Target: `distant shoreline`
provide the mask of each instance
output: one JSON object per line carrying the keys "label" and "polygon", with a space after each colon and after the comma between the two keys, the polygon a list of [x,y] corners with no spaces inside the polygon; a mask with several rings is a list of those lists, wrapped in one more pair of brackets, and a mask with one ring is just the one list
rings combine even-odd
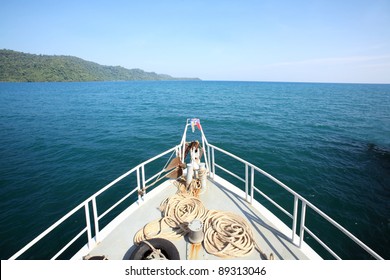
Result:
{"label": "distant shoreline", "polygon": [[185,81],[200,81],[199,78],[179,78],[164,74],[158,74],[154,72],[147,72],[141,69],[129,69],[119,66],[107,66],[72,56],[56,55],[38,55],[3,49],[0,52],[0,81],[5,82],[82,82],[105,81]]}
{"label": "distant shoreline", "polygon": [[82,83],[103,82],[101,83],[110,82],[114,83],[127,82],[195,82],[218,83],[266,83],[273,84],[271,83],[278,84],[302,84],[335,85],[371,85],[386,86],[390,86],[390,83],[365,83],[361,82],[357,83],[349,82],[307,82],[285,81],[242,81],[236,80],[238,81],[228,80],[204,80],[196,78],[192,79],[191,78],[187,79],[183,78],[183,79],[158,80],[109,80],[87,81],[0,81],[0,85],[2,83]]}

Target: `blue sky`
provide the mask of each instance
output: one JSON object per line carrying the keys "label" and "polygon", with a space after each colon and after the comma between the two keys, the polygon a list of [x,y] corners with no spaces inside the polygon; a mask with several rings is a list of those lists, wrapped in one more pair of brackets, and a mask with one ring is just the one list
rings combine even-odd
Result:
{"label": "blue sky", "polygon": [[78,0],[56,1],[0,0],[0,48],[9,49],[37,54],[71,55],[106,65],[118,65],[128,68],[138,68],[179,77],[197,77],[207,80],[325,82],[390,83],[390,0],[360,0],[262,1],[239,0],[233,1],[199,1],[195,0],[127,1],[86,1]]}

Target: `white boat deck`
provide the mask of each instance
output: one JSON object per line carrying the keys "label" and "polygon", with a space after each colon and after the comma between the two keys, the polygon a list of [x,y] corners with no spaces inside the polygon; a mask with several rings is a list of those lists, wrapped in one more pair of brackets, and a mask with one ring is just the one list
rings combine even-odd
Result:
{"label": "white boat deck", "polygon": [[[275,259],[320,259],[320,257],[309,247],[304,243],[301,248],[291,242],[291,231],[274,216],[262,207],[259,203],[254,201],[251,206],[244,198],[245,194],[240,190],[221,178],[217,176],[213,179],[208,179],[206,188],[201,193],[199,197],[207,209],[220,210],[233,212],[247,219],[252,229],[256,242],[263,252],[268,256],[272,253]],[[140,205],[135,205],[119,218],[124,221],[119,223],[116,227],[108,232],[102,234],[106,236],[89,254],[91,256],[104,255],[109,259],[115,259],[119,260],[128,259],[135,248],[133,242],[133,238],[136,232],[146,224],[154,220],[161,218],[161,213],[158,209],[161,202],[165,199],[175,194],[178,190],[169,179],[148,194],[145,201]],[[219,259],[218,257],[208,254],[203,247],[195,254],[190,255],[191,245],[185,237],[180,239],[170,241],[177,247],[181,260],[192,259]],[[261,259],[261,256],[257,250],[253,250],[249,255],[236,259],[248,259],[252,260]]]}

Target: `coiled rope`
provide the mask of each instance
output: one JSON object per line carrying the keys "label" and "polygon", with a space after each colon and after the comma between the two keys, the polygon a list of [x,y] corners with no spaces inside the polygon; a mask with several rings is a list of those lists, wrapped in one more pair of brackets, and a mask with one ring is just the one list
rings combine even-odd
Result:
{"label": "coiled rope", "polygon": [[210,210],[204,222],[204,235],[205,233],[204,247],[208,253],[222,258],[231,257],[241,257],[251,253],[255,246],[253,234],[251,229],[247,222],[241,217],[231,212]]}
{"label": "coiled rope", "polygon": [[157,237],[169,239],[177,239],[188,233],[188,223],[195,219],[205,220],[207,212],[202,202],[197,198],[188,194],[178,193],[162,202],[160,206],[163,216],[162,218],[151,222],[147,224],[140,230],[136,234],[134,238],[134,243],[138,244],[145,239],[157,238]]}
{"label": "coiled rope", "polygon": [[[246,220],[234,213],[225,211],[207,210],[199,198],[187,193],[178,193],[173,196],[164,200],[160,206],[163,216],[161,219],[153,221],[147,224],[137,232],[134,238],[134,243],[138,244],[144,240],[154,238],[178,239],[189,232],[188,223],[197,218],[203,222],[203,229],[205,237],[203,241],[204,247],[208,253],[222,258],[237,257],[242,257],[248,255],[255,249],[260,253],[263,259],[268,259],[257,244],[254,238],[251,228]],[[273,259],[272,253],[269,258]]]}

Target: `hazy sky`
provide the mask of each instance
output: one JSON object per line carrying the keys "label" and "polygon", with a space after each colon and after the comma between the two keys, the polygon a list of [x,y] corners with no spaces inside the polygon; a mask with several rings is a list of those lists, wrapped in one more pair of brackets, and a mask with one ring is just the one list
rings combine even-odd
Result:
{"label": "hazy sky", "polygon": [[106,65],[118,65],[128,68],[138,68],[179,77],[199,77],[205,80],[337,82],[390,83],[390,0],[358,0],[258,1],[241,0],[231,1],[166,0],[154,1],[143,0],[129,1],[86,1],[0,0],[0,49],[4,48],[37,54],[71,55]]}

